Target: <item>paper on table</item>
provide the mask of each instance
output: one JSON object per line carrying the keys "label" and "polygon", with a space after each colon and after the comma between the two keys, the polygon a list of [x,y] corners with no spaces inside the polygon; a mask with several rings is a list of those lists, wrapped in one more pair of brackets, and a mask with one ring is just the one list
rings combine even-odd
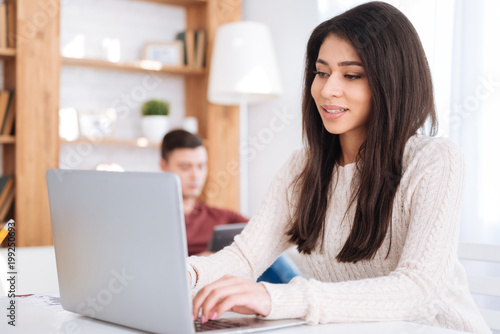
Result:
{"label": "paper on table", "polygon": [[58,293],[51,294],[40,294],[20,295],[16,295],[16,301],[19,302],[50,310],[56,312],[63,311],[60,300],[60,297]]}

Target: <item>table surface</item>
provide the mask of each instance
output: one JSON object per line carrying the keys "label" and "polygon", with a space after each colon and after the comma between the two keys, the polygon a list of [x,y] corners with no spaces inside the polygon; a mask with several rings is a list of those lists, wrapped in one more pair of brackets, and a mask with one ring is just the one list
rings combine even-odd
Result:
{"label": "table surface", "polygon": [[[7,296],[9,291],[7,284],[8,272],[10,271],[7,266],[7,249],[0,249],[0,310],[5,310],[0,312],[0,333],[79,333],[83,334],[88,333],[96,334],[141,333],[140,331],[116,325],[93,319],[63,310],[55,298],[58,294],[57,274],[53,247],[16,248],[16,295],[36,294],[32,296],[16,298],[16,327],[8,326],[7,310],[10,300]],[[408,334],[441,334],[464,333],[456,331],[407,322],[375,322],[373,323],[336,323],[311,326],[305,325],[270,331],[264,333],[311,334],[342,333],[351,334],[389,333]]]}

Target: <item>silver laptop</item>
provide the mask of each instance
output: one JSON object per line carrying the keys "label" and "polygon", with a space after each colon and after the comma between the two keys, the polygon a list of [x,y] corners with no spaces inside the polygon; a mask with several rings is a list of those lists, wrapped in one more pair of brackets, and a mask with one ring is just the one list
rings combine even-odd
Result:
{"label": "silver laptop", "polygon": [[66,310],[113,323],[154,333],[192,333],[208,330],[212,333],[247,333],[290,326],[305,323],[297,319],[271,321],[261,320],[255,317],[225,318],[202,325],[192,320],[191,294],[186,269],[187,252],[180,182],[177,176],[171,173],[109,172],[50,169],[46,174],[51,218],[62,307]]}

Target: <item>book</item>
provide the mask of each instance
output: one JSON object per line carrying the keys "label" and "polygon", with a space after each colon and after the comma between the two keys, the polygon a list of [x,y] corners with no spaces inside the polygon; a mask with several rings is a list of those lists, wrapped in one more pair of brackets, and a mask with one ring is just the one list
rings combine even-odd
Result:
{"label": "book", "polygon": [[7,182],[7,181],[9,178],[10,177],[5,175],[0,177],[0,194],[1,194],[4,187]]}
{"label": "book", "polygon": [[14,124],[15,113],[12,106],[13,104],[13,100],[14,92],[10,91],[9,98],[6,110],[0,130],[0,135],[9,135],[11,134],[13,130]]}
{"label": "book", "polygon": [[181,41],[181,42],[183,46],[183,55],[184,59],[183,61],[183,65],[187,65],[187,52],[186,48],[185,31],[181,31],[183,32],[179,32],[176,37],[177,40]]}
{"label": "book", "polygon": [[0,130],[3,125],[3,124],[7,110],[9,106],[9,103],[11,92],[6,90],[2,90],[1,92],[0,90]]}
{"label": "book", "polygon": [[187,62],[187,66],[190,67],[194,67],[195,65],[195,31],[190,29],[186,30],[185,37],[186,35],[185,45],[186,43]]}
{"label": "book", "polygon": [[0,195],[0,221],[4,221],[11,207],[15,194],[14,182],[14,178],[11,176],[3,176],[2,179],[6,179],[6,181],[3,187],[2,188]]}
{"label": "book", "polygon": [[184,65],[191,67],[202,67],[204,66],[206,50],[206,35],[204,30],[198,30],[188,29],[177,34],[176,39],[183,43],[184,59]]}
{"label": "book", "polygon": [[16,46],[16,7],[15,3],[11,2],[10,2],[8,3],[7,4],[7,47],[11,48],[15,48]]}
{"label": "book", "polygon": [[0,48],[6,48],[7,46],[7,6],[5,3],[1,3],[0,6]]}
{"label": "book", "polygon": [[7,176],[2,176],[0,182],[1,189],[0,190],[0,209],[3,205],[3,204],[8,196],[8,194],[11,190],[13,186],[13,177],[11,176],[5,175]]}
{"label": "book", "polygon": [[0,208],[0,221],[2,221],[6,220],[8,214],[14,200],[15,194],[15,190],[16,189],[12,188],[7,195],[7,197],[4,202]]}
{"label": "book", "polygon": [[205,31],[201,30],[197,30],[195,33],[195,66],[200,68],[204,67],[205,53]]}

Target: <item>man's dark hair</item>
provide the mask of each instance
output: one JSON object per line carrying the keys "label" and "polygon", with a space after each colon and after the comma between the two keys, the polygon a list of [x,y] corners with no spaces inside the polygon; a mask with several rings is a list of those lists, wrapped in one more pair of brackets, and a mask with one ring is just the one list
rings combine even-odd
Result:
{"label": "man's dark hair", "polygon": [[183,148],[195,148],[203,146],[203,142],[201,138],[196,135],[184,130],[178,129],[169,132],[164,136],[161,147],[161,154],[162,158],[168,161],[168,158],[172,151]]}

